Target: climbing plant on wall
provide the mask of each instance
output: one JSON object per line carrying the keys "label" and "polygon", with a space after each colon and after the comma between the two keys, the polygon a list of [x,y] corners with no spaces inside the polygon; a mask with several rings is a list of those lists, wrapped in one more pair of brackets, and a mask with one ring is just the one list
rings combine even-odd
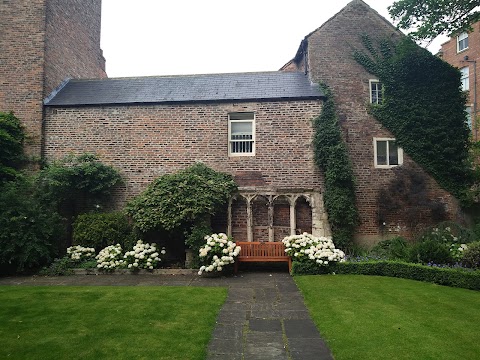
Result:
{"label": "climbing plant on wall", "polygon": [[474,176],[469,153],[469,131],[466,121],[465,103],[466,95],[460,89],[460,75],[459,71],[408,39],[402,39],[396,44],[386,40],[375,43],[367,36],[363,36],[362,41],[367,51],[357,51],[353,54],[357,62],[383,83],[383,103],[369,107],[371,114],[395,136],[397,142],[411,158],[430,174],[443,187],[465,203],[469,201],[469,190],[474,180]]}
{"label": "climbing plant on wall", "polygon": [[0,112],[0,183],[5,181],[14,179],[18,174],[18,169],[21,165],[24,159],[23,148],[25,137],[25,133],[19,119],[12,113],[4,113]]}
{"label": "climbing plant on wall", "polygon": [[355,229],[358,223],[358,213],[356,205],[355,188],[355,179],[345,143],[342,138],[334,101],[331,91],[325,84],[320,86],[326,97],[326,100],[323,105],[322,113],[314,121],[315,135],[314,139],[315,155],[315,160],[318,167],[323,171],[325,178],[324,202],[333,236],[334,243],[339,247],[343,248],[348,247],[351,243]]}

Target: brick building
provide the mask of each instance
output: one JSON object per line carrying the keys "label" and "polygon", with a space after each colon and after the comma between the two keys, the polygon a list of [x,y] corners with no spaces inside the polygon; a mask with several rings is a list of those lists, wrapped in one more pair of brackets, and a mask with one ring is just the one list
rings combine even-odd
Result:
{"label": "brick building", "polygon": [[43,99],[66,78],[106,78],[104,59],[100,47],[101,0],[7,0],[0,3],[0,111],[13,111],[26,127],[28,135],[27,153],[37,158],[41,157],[43,107]]}
{"label": "brick building", "polygon": [[[272,72],[109,79],[104,79],[103,60],[97,41],[100,33],[100,1],[91,1],[77,11],[85,13],[78,25],[90,32],[89,42],[75,36],[83,31],[66,31],[64,27],[73,26],[61,2],[37,2],[38,30],[50,21],[55,25],[40,33],[38,41],[49,43],[62,27],[66,39],[56,38],[42,54],[40,45],[32,52],[31,60],[38,68],[35,73],[18,68],[36,78],[27,83],[17,79],[12,71],[0,68],[7,73],[7,88],[2,84],[0,110],[14,109],[32,134],[41,135],[42,157],[51,160],[72,153],[95,152],[106,163],[118,167],[126,181],[115,197],[117,208],[143,190],[156,177],[179,170],[200,161],[213,169],[233,174],[239,186],[239,193],[213,224],[216,230],[229,232],[238,240],[278,241],[286,235],[304,231],[319,235],[329,235],[328,217],[323,206],[323,176],[314,163],[312,142],[313,134],[312,120],[321,113],[324,96],[316,84],[323,81],[333,90],[344,138],[348,148],[357,182],[357,202],[361,219],[356,235],[357,241],[369,244],[401,228],[405,222],[402,218],[392,218],[384,225],[378,215],[378,195],[395,177],[395,168],[400,165],[408,166],[413,164],[409,156],[396,146],[394,136],[367,113],[368,103],[381,101],[381,83],[354,61],[352,54],[355,48],[361,48],[360,35],[367,31],[373,37],[397,37],[402,36],[393,26],[361,0],[354,0],[326,23],[304,38],[294,58],[279,71]],[[428,180],[430,196],[445,204],[452,218],[458,213],[457,201],[426,174]],[[16,81],[33,100],[32,106],[19,102],[7,101],[6,92]],[[71,54],[72,45],[81,52],[81,56],[63,57],[61,53]],[[28,20],[24,19],[22,31],[26,34],[36,30],[27,26]],[[18,9],[3,2],[13,18]],[[12,64],[19,61],[6,54]],[[5,50],[15,47],[6,41]],[[22,106],[33,113],[21,112]],[[85,25],[92,20],[94,26]],[[70,77],[76,80],[61,81]],[[49,8],[57,15],[50,15]],[[38,126],[43,118],[43,127]]]}
{"label": "brick building", "polygon": [[479,82],[477,79],[480,69],[480,21],[472,25],[472,31],[468,32],[463,32],[452,37],[446,42],[441,45],[441,49],[439,55],[443,60],[456,67],[461,71],[462,89],[469,92],[468,95],[466,110],[468,115],[467,121],[472,131],[473,140],[479,141],[479,125],[477,120],[478,112],[478,102],[477,98],[480,94]]}

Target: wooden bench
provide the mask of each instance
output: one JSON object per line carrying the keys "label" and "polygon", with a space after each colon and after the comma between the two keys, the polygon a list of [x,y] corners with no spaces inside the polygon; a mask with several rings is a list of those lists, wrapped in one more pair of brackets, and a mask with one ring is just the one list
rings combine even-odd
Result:
{"label": "wooden bench", "polygon": [[239,262],[288,262],[289,269],[289,273],[291,273],[292,262],[290,257],[285,252],[285,245],[281,242],[236,242],[236,245],[240,246],[241,250],[234,263],[234,269],[235,275],[238,271]]}

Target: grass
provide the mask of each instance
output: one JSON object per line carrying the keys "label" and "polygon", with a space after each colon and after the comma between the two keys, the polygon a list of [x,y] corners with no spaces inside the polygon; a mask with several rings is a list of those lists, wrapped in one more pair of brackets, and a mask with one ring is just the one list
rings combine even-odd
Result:
{"label": "grass", "polygon": [[322,276],[299,276],[294,278],[304,295],[306,304],[320,332],[332,351],[336,360],[388,359],[457,360],[480,359],[480,342],[478,341],[480,317],[480,292],[396,278],[354,275],[324,275]]}
{"label": "grass", "polygon": [[226,297],[227,289],[221,288],[167,287],[23,287],[1,286],[0,291],[0,359],[7,359],[180,359],[184,360],[205,358],[207,345],[214,327],[217,314]]}

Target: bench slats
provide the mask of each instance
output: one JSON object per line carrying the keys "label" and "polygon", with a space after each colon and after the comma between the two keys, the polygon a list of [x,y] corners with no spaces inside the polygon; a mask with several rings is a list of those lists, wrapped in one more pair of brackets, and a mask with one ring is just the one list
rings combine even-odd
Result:
{"label": "bench slats", "polygon": [[238,271],[238,264],[241,262],[288,262],[289,266],[289,272],[291,272],[291,259],[285,252],[285,248],[283,243],[279,242],[236,242],[237,245],[241,247],[241,251],[235,261],[234,269],[236,274]]}

